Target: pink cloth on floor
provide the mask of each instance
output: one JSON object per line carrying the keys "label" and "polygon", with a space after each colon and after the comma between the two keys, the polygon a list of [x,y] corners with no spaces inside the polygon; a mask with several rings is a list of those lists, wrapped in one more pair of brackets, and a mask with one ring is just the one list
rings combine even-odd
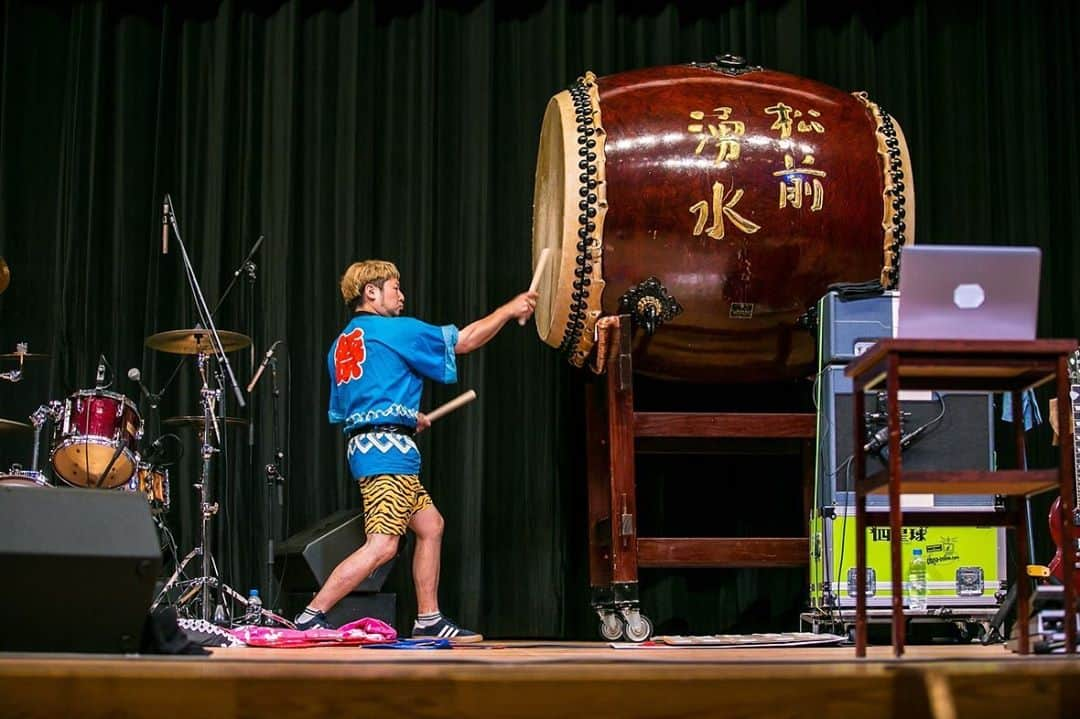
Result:
{"label": "pink cloth on floor", "polygon": [[364,618],[344,625],[337,629],[311,629],[302,631],[290,629],[256,626],[245,626],[229,631],[232,635],[249,646],[275,648],[298,648],[318,646],[353,646],[391,642],[397,639],[397,632],[386,623],[374,618]]}

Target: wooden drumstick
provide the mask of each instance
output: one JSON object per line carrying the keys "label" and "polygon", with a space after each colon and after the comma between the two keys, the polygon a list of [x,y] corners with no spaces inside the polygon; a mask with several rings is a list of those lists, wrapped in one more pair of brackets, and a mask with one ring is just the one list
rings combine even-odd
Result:
{"label": "wooden drumstick", "polygon": [[430,412],[426,413],[428,420],[432,422],[466,404],[476,399],[477,394],[473,389],[468,391],[441,405]]}
{"label": "wooden drumstick", "polygon": [[[548,258],[551,253],[551,247],[545,247],[541,252],[528,290],[530,293],[536,291],[543,273],[545,269]],[[523,326],[527,321],[523,318],[518,320],[519,325]]]}

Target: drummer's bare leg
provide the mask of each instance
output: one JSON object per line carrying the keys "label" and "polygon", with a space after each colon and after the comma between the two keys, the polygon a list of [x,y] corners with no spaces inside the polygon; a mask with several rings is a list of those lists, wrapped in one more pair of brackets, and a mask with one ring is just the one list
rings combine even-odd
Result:
{"label": "drummer's bare leg", "polygon": [[408,526],[416,533],[417,539],[413,562],[413,572],[418,604],[418,613],[412,634],[413,638],[434,639],[446,639],[455,643],[480,642],[484,636],[463,628],[441,614],[438,603],[438,590],[441,546],[444,524],[442,516],[434,506],[429,506],[413,515]]}
{"label": "drummer's bare leg", "polygon": [[440,566],[441,543],[444,526],[443,517],[434,506],[430,506],[413,515],[408,526],[416,533],[416,543],[413,561],[413,576],[417,598],[419,615],[427,615],[439,612],[438,599],[438,589]]}
{"label": "drummer's bare leg", "polygon": [[398,536],[378,534],[370,534],[362,546],[337,565],[323,586],[307,607],[325,613],[344,597],[352,591],[378,568],[396,556],[399,540]]}

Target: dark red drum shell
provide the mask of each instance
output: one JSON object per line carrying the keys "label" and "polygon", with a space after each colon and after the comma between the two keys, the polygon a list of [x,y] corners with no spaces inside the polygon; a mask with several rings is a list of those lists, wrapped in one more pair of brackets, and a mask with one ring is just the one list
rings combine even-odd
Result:
{"label": "dark red drum shell", "polygon": [[[120,430],[120,436],[125,445],[133,447],[140,423],[137,411],[127,398],[105,395],[83,395],[75,398],[71,413],[71,427],[77,435],[110,438],[116,437],[118,426]],[[118,407],[123,406],[119,419],[117,416]]]}
{"label": "dark red drum shell", "polygon": [[[602,300],[592,311],[616,315],[624,293],[654,275],[682,307],[682,313],[661,326],[652,338],[635,332],[635,370],[659,377],[703,381],[769,381],[812,373],[814,339],[806,330],[795,330],[796,319],[815,303],[833,282],[877,280],[881,275],[889,240],[884,229],[892,211],[885,203],[887,180],[880,123],[873,103],[814,81],[768,70],[732,76],[702,67],[674,66],[639,70],[595,79],[596,115],[603,136],[600,173],[602,266]],[[561,240],[563,275],[542,288],[541,304],[568,305],[573,261],[578,239],[566,232]],[[542,339],[557,347],[563,338],[557,327],[545,328],[538,323]],[[576,197],[568,197],[562,212],[577,216]],[[569,169],[577,146],[564,139]],[[566,316],[553,309],[542,314],[545,321]],[[908,242],[914,233],[913,201],[907,231]],[[913,192],[907,176],[905,195]]]}

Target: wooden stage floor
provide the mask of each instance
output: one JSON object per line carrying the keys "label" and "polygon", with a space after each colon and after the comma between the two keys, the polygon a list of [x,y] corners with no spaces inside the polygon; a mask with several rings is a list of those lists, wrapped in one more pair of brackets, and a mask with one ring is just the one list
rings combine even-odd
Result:
{"label": "wooden stage floor", "polygon": [[0,654],[0,717],[333,717],[656,717],[816,717],[838,719],[1005,717],[1080,717],[1080,659],[1058,656],[1018,657],[1000,645],[913,646],[902,660],[894,660],[888,646],[871,647],[868,659],[855,661],[853,647],[613,649],[602,643],[487,642],[448,650],[396,650],[356,648],[265,649],[235,648],[215,650],[210,657],[138,657],[61,654]]}

